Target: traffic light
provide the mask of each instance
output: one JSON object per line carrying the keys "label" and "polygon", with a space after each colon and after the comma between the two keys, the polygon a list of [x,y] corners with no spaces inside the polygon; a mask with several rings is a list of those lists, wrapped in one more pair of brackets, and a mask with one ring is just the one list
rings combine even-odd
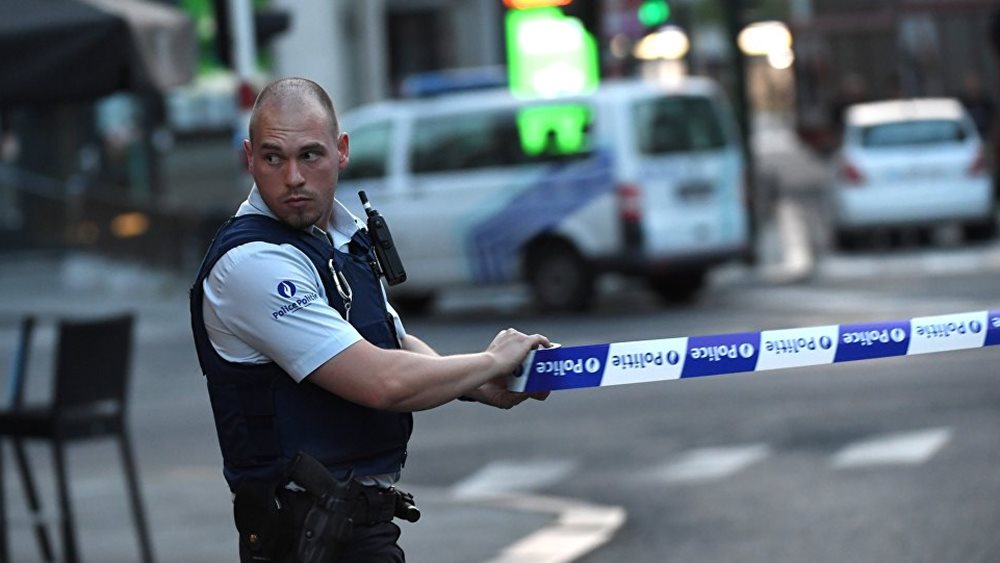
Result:
{"label": "traffic light", "polygon": [[637,10],[636,15],[640,23],[647,28],[655,28],[661,26],[669,20],[671,13],[671,8],[667,0],[643,0]]}
{"label": "traffic light", "polygon": [[1000,8],[996,8],[992,13],[990,19],[990,37],[997,56],[1000,56]]}
{"label": "traffic light", "polygon": [[[265,48],[275,37],[290,29],[291,17],[286,9],[267,7],[254,10],[255,41],[258,49]],[[232,54],[232,36],[230,26],[229,2],[225,0],[214,0],[213,4],[216,27],[216,44],[220,61],[225,66],[231,68],[234,64]]]}
{"label": "traffic light", "polygon": [[555,7],[568,5],[574,1],[572,0],[502,0],[505,6],[510,9],[530,9],[544,7]]}
{"label": "traffic light", "polygon": [[285,32],[290,28],[291,20],[289,12],[285,9],[270,7],[266,8],[255,10],[255,39],[258,47],[265,47],[277,36]]}
{"label": "traffic light", "polygon": [[582,23],[584,27],[595,39],[600,40],[602,34],[600,18],[600,9],[598,0],[575,0],[563,6],[562,11],[567,16],[579,19]]}

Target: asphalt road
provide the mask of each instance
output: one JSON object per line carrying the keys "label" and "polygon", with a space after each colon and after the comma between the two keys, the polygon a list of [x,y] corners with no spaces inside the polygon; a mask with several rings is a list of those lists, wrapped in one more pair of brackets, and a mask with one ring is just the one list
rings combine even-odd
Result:
{"label": "asphalt road", "polygon": [[[507,413],[464,403],[418,414],[403,484],[412,488],[461,494],[506,493],[552,497],[625,509],[626,520],[605,545],[581,559],[588,562],[719,561],[763,562],[884,561],[989,562],[1000,552],[1000,472],[998,350],[988,349],[692,380],[556,392],[545,403],[531,402]],[[433,316],[407,319],[407,328],[445,353],[479,350],[504,326],[545,333],[565,345],[873,321],[998,308],[995,277],[1000,273],[1000,244],[971,247],[959,244],[874,250],[843,254],[821,250],[797,276],[773,278],[756,269],[734,268],[718,272],[700,298],[689,305],[665,307],[642,288],[623,284],[607,289],[588,314],[542,315],[532,312],[518,291],[452,293]],[[230,506],[218,470],[218,451],[208,402],[190,340],[183,284],[147,278],[143,270],[109,272],[85,261],[62,265],[61,278],[72,282],[69,290],[102,298],[67,300],[68,291],[46,291],[47,271],[28,262],[4,264],[7,291],[0,303],[6,314],[30,304],[32,311],[67,314],[141,305],[130,416],[158,553],[166,561],[220,561],[232,557],[231,531],[227,528]],[[70,460],[85,556],[115,537],[118,558],[134,550],[114,447],[95,443],[72,450]],[[46,396],[50,357],[35,354],[29,398]],[[15,553],[34,554],[23,509],[15,518]],[[433,543],[411,551],[420,560],[464,561],[458,553],[446,559]],[[524,517],[496,537],[514,539],[543,522]],[[14,334],[9,323],[0,328],[0,359],[8,361]],[[43,328],[36,339],[37,351],[53,346],[53,334]],[[9,506],[21,503],[16,481],[8,480]],[[43,468],[50,452],[38,446],[30,452]],[[44,497],[52,501],[51,484],[43,479]]]}
{"label": "asphalt road", "polygon": [[[995,531],[1000,521],[1000,410],[999,351],[987,349],[742,375],[554,393],[546,403],[529,404],[511,413],[491,413],[467,406],[419,414],[406,479],[439,487],[504,489],[503,479],[519,483],[508,488],[625,507],[629,518],[610,543],[582,560],[589,562],[719,561],[770,562],[996,561],[1000,543]],[[739,277],[713,285],[695,305],[665,309],[640,291],[605,297],[596,312],[586,316],[547,316],[476,309],[409,323],[410,329],[446,352],[474,349],[505,324],[544,333],[566,345],[883,320],[996,308],[997,246],[897,249],[820,257],[816,279],[774,286]]]}

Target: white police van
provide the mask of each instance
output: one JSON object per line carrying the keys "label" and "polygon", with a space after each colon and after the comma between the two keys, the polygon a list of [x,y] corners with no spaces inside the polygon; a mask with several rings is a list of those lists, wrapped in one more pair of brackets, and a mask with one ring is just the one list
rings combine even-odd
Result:
{"label": "white police van", "polygon": [[350,134],[350,164],[341,177],[339,198],[360,213],[357,197],[348,192],[363,190],[389,223],[408,275],[407,282],[390,289],[390,297],[400,308],[428,306],[437,291],[454,286],[526,282],[543,309],[583,309],[591,302],[597,277],[610,272],[644,277],[665,299],[686,299],[700,288],[710,267],[744,255],[749,245],[749,211],[745,194],[745,167],[737,129],[718,86],[708,79],[691,77],[671,85],[632,81],[608,83],[589,95],[531,101],[517,99],[504,90],[475,91],[421,99],[388,101],[356,109],[341,116],[342,128]]}

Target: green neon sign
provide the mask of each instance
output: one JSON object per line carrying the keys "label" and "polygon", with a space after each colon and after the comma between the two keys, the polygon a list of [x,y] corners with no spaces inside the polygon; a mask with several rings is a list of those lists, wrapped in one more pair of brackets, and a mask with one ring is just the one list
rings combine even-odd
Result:
{"label": "green neon sign", "polygon": [[595,90],[599,80],[597,43],[579,19],[565,16],[559,8],[538,8],[527,10],[513,10],[508,12],[506,18],[506,37],[509,81],[512,94],[526,98],[549,97],[567,94],[576,94]]}
{"label": "green neon sign", "polygon": [[[511,10],[506,15],[506,40],[510,89],[513,95],[530,99],[579,94],[594,91],[599,83],[599,66],[597,45],[594,38],[577,18],[568,17],[558,8],[551,7],[526,10]],[[522,147],[527,154],[572,154],[585,149],[584,130],[591,118],[586,107],[571,104],[527,108],[518,113],[518,126]]]}
{"label": "green neon sign", "polygon": [[587,131],[592,120],[591,109],[583,104],[561,104],[557,105],[545,105],[523,109],[516,115],[522,148],[525,154],[533,156],[547,155],[556,156],[577,154],[590,148],[587,143]]}

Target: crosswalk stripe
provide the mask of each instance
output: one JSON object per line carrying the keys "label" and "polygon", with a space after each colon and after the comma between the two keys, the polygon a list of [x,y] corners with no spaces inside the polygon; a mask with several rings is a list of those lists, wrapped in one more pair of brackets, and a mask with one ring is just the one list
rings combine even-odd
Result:
{"label": "crosswalk stripe", "polygon": [[911,432],[890,434],[851,444],[835,454],[832,460],[833,466],[839,468],[849,468],[880,465],[917,465],[926,462],[950,440],[952,432],[950,428],[936,428]]}
{"label": "crosswalk stripe", "polygon": [[490,463],[453,486],[451,490],[456,497],[481,497],[516,492],[535,490],[557,482],[576,469],[577,463],[571,460],[549,459],[548,460],[498,461]]}
{"label": "crosswalk stripe", "polygon": [[[473,498],[490,497],[535,491],[563,480],[578,469],[579,461],[570,459],[536,459],[532,460],[502,460],[489,463],[452,486],[451,494],[459,498]],[[673,457],[668,461],[641,473],[640,479],[669,484],[692,484],[722,480],[772,456],[774,452],[766,442],[740,445],[692,449]],[[846,445],[830,458],[830,464],[837,469],[885,465],[919,465],[930,459],[951,440],[952,429],[943,427],[881,435]]]}
{"label": "crosswalk stripe", "polygon": [[680,458],[663,465],[653,471],[652,478],[658,481],[676,484],[702,482],[725,478],[769,456],[771,451],[767,444],[750,444],[737,446],[705,448],[692,450],[682,454]]}

